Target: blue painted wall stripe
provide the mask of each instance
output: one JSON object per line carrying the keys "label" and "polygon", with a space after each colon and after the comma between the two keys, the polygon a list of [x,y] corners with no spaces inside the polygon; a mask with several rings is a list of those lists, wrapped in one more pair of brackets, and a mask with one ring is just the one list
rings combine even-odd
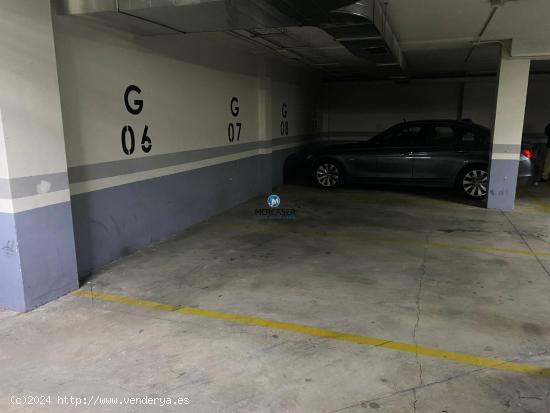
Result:
{"label": "blue painted wall stripe", "polygon": [[493,159],[490,163],[489,184],[489,190],[487,200],[487,207],[491,209],[513,210],[515,205],[516,192],[519,169],[519,160],[497,160]]}
{"label": "blue painted wall stripe", "polygon": [[70,202],[67,202],[13,214],[0,213],[0,229],[2,250],[0,254],[0,307],[18,311],[28,311],[70,292],[78,288],[78,282],[72,218]]}
{"label": "blue painted wall stripe", "polygon": [[0,213],[0,307],[12,310],[21,311],[25,311],[25,302],[18,243],[17,234],[15,226],[15,218],[13,214],[5,213]]}
{"label": "blue painted wall stripe", "polygon": [[260,194],[269,192],[272,187],[272,155],[259,155],[248,158],[152,179],[73,196],[72,201],[76,245],[79,274],[86,275],[102,266],[154,243]]}

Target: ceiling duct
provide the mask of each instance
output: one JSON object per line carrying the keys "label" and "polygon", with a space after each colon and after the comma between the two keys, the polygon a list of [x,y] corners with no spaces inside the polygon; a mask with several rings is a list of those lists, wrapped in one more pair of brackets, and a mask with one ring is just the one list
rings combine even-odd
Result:
{"label": "ceiling duct", "polygon": [[372,62],[389,77],[404,75],[405,63],[397,40],[387,20],[385,11],[377,0],[352,1],[348,0],[55,0],[56,12],[60,14],[79,16],[102,21],[110,26],[144,36],[178,32],[185,33],[244,30],[254,30],[306,26],[313,26],[325,30],[353,54]]}
{"label": "ceiling duct", "polygon": [[320,26],[355,55],[374,62],[382,70],[391,72],[391,77],[404,75],[405,61],[397,39],[388,21],[386,13],[382,5],[376,0],[357,1],[350,5],[331,11],[332,20],[330,24],[321,24]]}

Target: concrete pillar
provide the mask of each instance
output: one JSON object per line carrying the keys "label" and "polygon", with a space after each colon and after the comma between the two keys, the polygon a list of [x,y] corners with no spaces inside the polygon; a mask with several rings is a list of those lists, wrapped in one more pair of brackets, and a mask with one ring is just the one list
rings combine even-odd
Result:
{"label": "concrete pillar", "polygon": [[489,189],[487,203],[487,207],[492,209],[509,210],[514,209],[520,155],[530,67],[530,59],[515,59],[511,57],[507,48],[503,47],[498,79],[496,112],[494,121],[492,145],[489,178]]}
{"label": "concrete pillar", "polygon": [[27,311],[78,288],[78,281],[62,120],[50,5],[50,1],[22,0],[0,0],[0,289],[0,307],[20,311]]}
{"label": "concrete pillar", "polygon": [[263,66],[262,72],[258,78],[258,100],[257,104],[258,112],[258,139],[260,143],[260,153],[263,159],[260,165],[260,174],[262,182],[262,192],[269,193],[273,187],[273,164],[272,141],[273,136],[272,131],[272,83],[271,79],[268,75],[268,68]]}

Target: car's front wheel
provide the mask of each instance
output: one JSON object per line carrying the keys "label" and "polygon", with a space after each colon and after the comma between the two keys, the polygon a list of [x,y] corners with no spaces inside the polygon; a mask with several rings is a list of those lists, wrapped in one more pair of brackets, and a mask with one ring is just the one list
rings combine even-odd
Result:
{"label": "car's front wheel", "polygon": [[341,167],[338,163],[331,160],[322,160],[316,164],[314,172],[314,176],[316,183],[320,186],[324,188],[334,188],[341,184],[343,179],[343,171]]}
{"label": "car's front wheel", "polygon": [[487,196],[488,188],[488,174],[487,169],[483,166],[475,166],[467,169],[459,176],[458,183],[460,188],[465,196],[474,199],[482,199]]}

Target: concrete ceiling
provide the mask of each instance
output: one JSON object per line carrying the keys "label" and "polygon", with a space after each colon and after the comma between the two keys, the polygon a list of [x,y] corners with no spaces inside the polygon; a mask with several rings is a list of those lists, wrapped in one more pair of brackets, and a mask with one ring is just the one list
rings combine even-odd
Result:
{"label": "concrete ceiling", "polygon": [[[550,57],[550,0],[522,0],[504,1],[495,13],[483,36],[478,37],[492,10],[491,0],[387,0],[387,12],[408,62],[411,75],[424,76],[452,74],[478,74],[495,73],[499,58],[499,50],[496,45],[486,44],[475,48],[469,60],[465,61],[474,42],[511,40],[511,48],[513,56],[527,56]],[[542,71],[550,68],[547,62],[537,62],[533,64],[534,71]]]}
{"label": "concrete ceiling", "polygon": [[[409,76],[416,77],[466,76],[491,75],[496,74],[500,57],[500,41],[510,42],[513,56],[533,56],[540,60],[532,61],[532,72],[550,72],[550,58],[550,0],[496,0],[492,3],[488,0],[386,0],[387,12],[406,59]],[[279,33],[255,36],[255,40],[271,46],[287,57],[300,60],[323,70],[328,77],[349,78],[377,78],[375,66],[366,61],[355,57],[323,31],[315,28],[288,28]],[[483,35],[479,35],[492,12],[495,3],[499,4]]]}
{"label": "concrete ceiling", "polygon": [[[512,55],[536,57],[531,69],[535,72],[550,72],[550,57],[550,0],[377,0],[383,7],[405,57],[407,77],[472,76],[496,74],[500,57],[500,43],[505,42],[511,47]],[[390,78],[401,78],[403,74],[381,69],[383,64],[377,65],[374,58],[368,59],[358,57],[326,31],[315,27],[298,27],[251,29],[226,27],[219,30],[274,50],[286,58],[294,59],[323,71],[328,78],[360,78],[365,79]],[[143,12],[147,18],[140,15],[131,17],[128,12],[105,13],[109,16],[117,16],[116,24],[121,25],[121,16],[132,21],[154,26],[155,30],[173,31],[162,18],[170,17],[169,24],[181,24],[188,31],[184,18],[174,13],[173,8],[144,7],[132,13]],[[149,0],[125,0],[125,4],[136,6],[147,4]],[[110,9],[114,8],[112,0],[96,0],[95,9],[99,1]],[[93,3],[58,1],[66,5],[89,5]],[[173,0],[156,0],[155,4],[160,3],[171,5]],[[196,2],[208,5],[210,0]],[[216,4],[224,5],[223,1],[216,0]],[[366,4],[372,0],[361,0]],[[271,27],[266,23],[263,27]]]}

